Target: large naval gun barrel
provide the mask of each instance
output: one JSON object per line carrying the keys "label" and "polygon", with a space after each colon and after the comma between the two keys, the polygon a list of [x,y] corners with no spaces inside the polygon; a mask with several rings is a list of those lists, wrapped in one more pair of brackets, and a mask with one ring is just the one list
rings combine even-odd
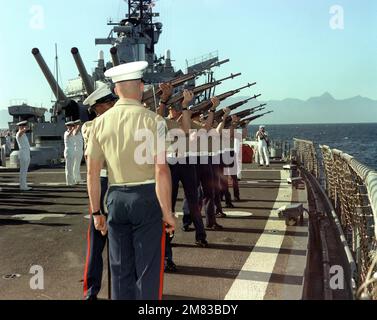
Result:
{"label": "large naval gun barrel", "polygon": [[112,58],[112,62],[114,67],[120,65],[120,62],[118,54],[118,49],[116,47],[112,47],[110,50],[111,58]]}
{"label": "large naval gun barrel", "polygon": [[89,95],[94,92],[94,88],[93,83],[91,79],[86,70],[86,68],[83,62],[80,54],[78,48],[75,47],[71,49],[71,51],[82,80],[84,84],[87,94]]}
{"label": "large naval gun barrel", "polygon": [[67,98],[63,91],[57,82],[55,78],[51,72],[45,61],[40,53],[39,49],[38,48],[34,48],[33,50],[32,48],[32,53],[37,62],[40,67],[54,94],[57,100],[62,102],[67,100]]}

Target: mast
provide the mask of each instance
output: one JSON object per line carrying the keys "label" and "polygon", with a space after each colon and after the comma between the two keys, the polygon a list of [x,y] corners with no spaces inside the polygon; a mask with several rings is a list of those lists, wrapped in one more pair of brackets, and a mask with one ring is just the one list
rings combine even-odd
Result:
{"label": "mast", "polygon": [[55,43],[55,70],[56,86],[56,97],[58,97],[59,91],[59,75],[58,54],[57,43]]}

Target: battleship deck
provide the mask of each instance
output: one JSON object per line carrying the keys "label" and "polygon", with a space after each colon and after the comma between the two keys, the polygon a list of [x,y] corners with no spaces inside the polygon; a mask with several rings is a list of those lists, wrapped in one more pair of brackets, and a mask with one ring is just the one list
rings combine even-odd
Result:
{"label": "battleship deck", "polygon": [[[290,172],[282,171],[282,163],[261,169],[251,165],[244,168],[242,181],[240,182],[241,202],[234,202],[236,209],[224,209],[229,217],[217,221],[225,227],[223,231],[207,231],[210,246],[206,249],[198,248],[194,245],[194,232],[184,233],[177,227],[173,250],[174,260],[178,267],[178,273],[166,274],[164,293],[166,299],[257,299],[301,299],[303,294],[304,277],[307,260],[308,234],[308,221],[305,217],[303,226],[293,227],[286,227],[284,220],[279,219],[276,210],[285,205],[292,203],[303,203],[307,207],[307,191],[303,189],[295,190],[285,181]],[[42,169],[31,172],[29,178],[33,191],[22,194],[18,189],[18,173],[0,171],[0,262],[0,299],[46,299],[61,300],[82,299],[83,275],[86,246],[86,236],[88,224],[87,207],[88,200],[85,185],[68,189],[64,184],[64,169]],[[33,265],[43,266],[44,275],[44,290],[30,290],[30,281],[33,275],[29,271]],[[107,270],[105,265],[103,280],[103,288],[99,297],[107,299]],[[177,212],[182,206],[182,190],[180,190]],[[18,275],[12,279],[5,279],[5,275]]]}

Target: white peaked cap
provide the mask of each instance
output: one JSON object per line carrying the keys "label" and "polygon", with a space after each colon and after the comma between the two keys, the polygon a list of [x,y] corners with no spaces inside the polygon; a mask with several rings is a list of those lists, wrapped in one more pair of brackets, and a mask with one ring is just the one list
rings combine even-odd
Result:
{"label": "white peaked cap", "polygon": [[265,128],[265,127],[266,126],[262,125],[258,128],[262,129]]}
{"label": "white peaked cap", "polygon": [[111,78],[114,83],[122,82],[125,81],[138,80],[143,78],[144,71],[145,71],[148,66],[148,62],[144,61],[138,61],[140,62],[135,62],[123,64],[112,68],[106,71],[105,74],[106,77]]}
{"label": "white peaked cap", "polygon": [[17,122],[17,126],[24,126],[28,124],[28,121],[22,121],[18,123]]}
{"label": "white peaked cap", "polygon": [[84,105],[88,105],[91,107],[95,105],[98,101],[108,96],[113,95],[113,94],[110,88],[107,84],[102,84],[101,86],[90,95],[87,98],[83,103]]}
{"label": "white peaked cap", "polygon": [[74,124],[74,122],[73,121],[69,121],[64,124],[67,126],[73,126]]}
{"label": "white peaked cap", "polygon": [[81,124],[81,120],[77,120],[72,123],[76,124]]}

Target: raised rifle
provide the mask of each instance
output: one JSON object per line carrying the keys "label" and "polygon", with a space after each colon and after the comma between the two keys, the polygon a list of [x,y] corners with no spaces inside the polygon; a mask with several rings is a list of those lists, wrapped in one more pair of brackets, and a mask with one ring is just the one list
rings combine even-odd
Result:
{"label": "raised rifle", "polygon": [[[242,101],[238,102],[227,107],[229,109],[232,111],[242,106],[251,100],[255,99],[261,96],[261,94],[257,94],[259,95],[254,95],[254,96]],[[223,109],[215,112],[214,119],[217,121],[221,121],[221,119],[224,113],[224,109]]]}
{"label": "raised rifle", "polygon": [[233,115],[239,118],[242,119],[251,115],[255,113],[256,112],[261,111],[265,109],[265,107],[260,107],[258,108],[257,108],[253,110],[254,109],[249,109],[238,112]]}
{"label": "raised rifle", "polygon": [[[192,114],[193,118],[194,117],[201,114],[206,111],[212,106],[212,102],[211,99],[208,99],[191,108]],[[238,89],[229,91],[220,95],[216,96],[220,101],[222,101],[234,95],[247,88],[249,88],[257,84],[254,82]]]}
{"label": "raised rifle", "polygon": [[[229,76],[220,80],[219,80],[209,83],[204,84],[196,87],[192,89],[192,91],[195,96],[221,84],[222,82],[227,80],[232,79],[241,75],[241,73],[236,73],[238,74],[232,74]],[[172,97],[168,100],[167,105],[168,106],[172,105],[184,99],[183,92],[180,93]]]}
{"label": "raised rifle", "polygon": [[262,114],[254,116],[250,116],[243,119],[242,118],[239,124],[239,127],[242,127],[250,123],[250,122],[262,117],[268,114],[273,113],[273,111],[269,111],[267,112],[266,112]]}
{"label": "raised rifle", "polygon": [[226,118],[224,127],[226,128],[229,127],[232,122],[232,118],[235,116],[241,119],[243,119],[255,113],[256,112],[261,111],[265,109],[265,107],[263,107],[267,104],[262,104],[258,106],[253,108],[240,111],[234,114],[230,115]]}
{"label": "raised rifle", "polygon": [[[171,80],[169,83],[175,88],[182,86],[185,83],[189,81],[193,80],[206,73],[206,71],[212,69],[212,68],[220,66],[230,61],[229,59],[225,59],[227,60],[220,61],[212,64],[207,68],[203,70],[198,71],[183,75],[177,77]],[[143,98],[143,103],[149,104],[153,103],[155,98],[158,100],[162,93],[162,91],[159,87],[159,85],[155,85],[154,88],[151,89],[145,92]]]}

